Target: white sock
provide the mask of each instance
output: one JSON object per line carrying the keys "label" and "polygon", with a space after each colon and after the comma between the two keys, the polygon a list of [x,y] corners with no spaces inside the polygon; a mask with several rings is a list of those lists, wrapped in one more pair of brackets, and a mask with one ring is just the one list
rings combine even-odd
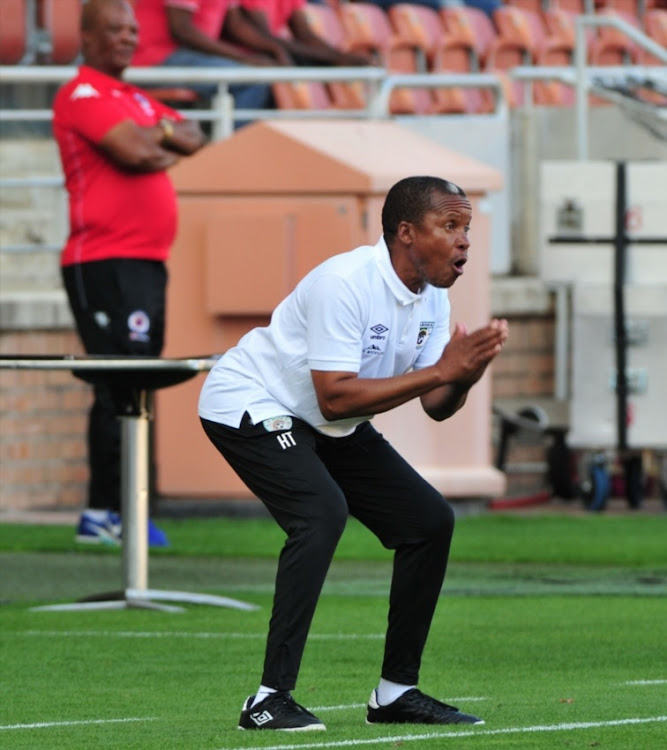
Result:
{"label": "white sock", "polygon": [[251,705],[251,708],[258,704],[271,694],[276,692],[276,690],[272,688],[262,685],[261,684],[258,690]]}
{"label": "white sock", "polygon": [[378,704],[384,706],[388,705],[396,700],[407,691],[417,686],[414,685],[406,685],[393,682],[381,678],[376,692]]}

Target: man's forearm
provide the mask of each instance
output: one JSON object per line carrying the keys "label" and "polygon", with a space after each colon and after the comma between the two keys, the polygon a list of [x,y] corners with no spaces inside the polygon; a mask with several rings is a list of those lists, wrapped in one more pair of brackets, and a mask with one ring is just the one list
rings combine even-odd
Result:
{"label": "man's forearm", "polygon": [[284,42],[271,34],[268,28],[264,27],[257,19],[240,8],[233,8],[228,11],[223,27],[221,36],[234,43],[250,48],[256,52],[265,53],[273,57],[278,57],[285,48]]}
{"label": "man's forearm", "polygon": [[465,404],[470,387],[470,385],[453,384],[448,384],[426,394],[421,397],[421,402],[425,412],[433,419],[437,421],[442,421],[449,418],[459,410]]}
{"label": "man's forearm", "polygon": [[167,150],[172,151],[178,154],[187,156],[192,154],[199,150],[206,142],[206,137],[197,122],[191,120],[175,121],[168,118],[161,118],[159,125],[164,133],[160,141],[160,145]]}

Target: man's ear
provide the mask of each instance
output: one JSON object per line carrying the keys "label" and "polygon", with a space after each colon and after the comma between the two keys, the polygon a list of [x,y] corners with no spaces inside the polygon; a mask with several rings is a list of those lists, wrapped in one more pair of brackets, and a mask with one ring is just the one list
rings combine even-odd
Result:
{"label": "man's ear", "polygon": [[397,236],[400,241],[405,244],[411,244],[414,239],[414,225],[410,222],[406,221],[402,221],[398,223],[397,232]]}

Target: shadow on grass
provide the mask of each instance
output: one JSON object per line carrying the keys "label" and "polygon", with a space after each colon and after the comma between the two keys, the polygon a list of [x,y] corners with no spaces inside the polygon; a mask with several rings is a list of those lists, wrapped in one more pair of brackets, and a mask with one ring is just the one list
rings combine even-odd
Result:
{"label": "shadow on grass", "polygon": [[[559,595],[571,594],[667,595],[667,571],[659,570],[541,564],[452,562],[443,592],[447,596]],[[122,562],[119,554],[54,553],[0,552],[0,567],[3,571],[0,587],[0,603],[50,602],[69,599],[73,601],[96,593],[122,588]],[[236,596],[251,593],[271,594],[277,560],[264,558],[238,558],[170,557],[157,555],[150,559],[149,587]],[[334,560],[324,590],[324,595],[359,596],[388,596],[391,571],[391,561],[366,561]]]}

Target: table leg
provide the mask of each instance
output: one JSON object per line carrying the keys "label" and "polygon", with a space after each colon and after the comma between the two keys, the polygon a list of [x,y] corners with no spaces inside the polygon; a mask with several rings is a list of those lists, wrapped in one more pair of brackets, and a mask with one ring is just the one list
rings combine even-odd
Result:
{"label": "table leg", "polygon": [[143,409],[139,415],[125,416],[120,417],[121,425],[121,486],[123,530],[123,584],[125,589],[144,590],[148,588],[148,536],[147,532],[149,513],[148,507],[149,499],[149,414]]}

